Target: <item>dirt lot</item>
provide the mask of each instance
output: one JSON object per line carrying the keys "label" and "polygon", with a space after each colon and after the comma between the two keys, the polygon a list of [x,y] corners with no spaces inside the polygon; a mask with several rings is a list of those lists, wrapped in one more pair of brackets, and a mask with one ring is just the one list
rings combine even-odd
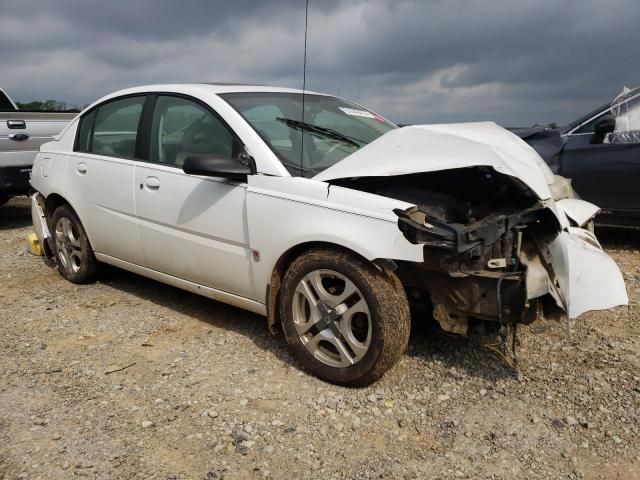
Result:
{"label": "dirt lot", "polygon": [[564,326],[521,328],[520,369],[516,375],[478,340],[447,335],[427,326],[414,334],[405,359],[379,382],[368,389],[347,389],[326,384],[304,373],[288,355],[282,338],[269,336],[263,318],[125,272],[110,270],[96,284],[79,287],[66,282],[40,259],[25,252],[25,235],[30,229],[29,201],[23,197],[0,208],[0,459],[0,478],[162,478],[166,479],[291,478],[640,478],[640,234],[602,232],[604,245],[623,269],[632,305],[580,317],[569,336]]}

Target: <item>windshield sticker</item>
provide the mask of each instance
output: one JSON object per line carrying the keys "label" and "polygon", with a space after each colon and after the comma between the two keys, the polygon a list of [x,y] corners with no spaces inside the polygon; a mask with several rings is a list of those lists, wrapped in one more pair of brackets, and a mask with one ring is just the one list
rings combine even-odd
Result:
{"label": "windshield sticker", "polygon": [[376,116],[372,113],[365,110],[362,110],[344,107],[340,107],[338,108],[346,114],[352,116],[356,116],[370,118],[375,118]]}

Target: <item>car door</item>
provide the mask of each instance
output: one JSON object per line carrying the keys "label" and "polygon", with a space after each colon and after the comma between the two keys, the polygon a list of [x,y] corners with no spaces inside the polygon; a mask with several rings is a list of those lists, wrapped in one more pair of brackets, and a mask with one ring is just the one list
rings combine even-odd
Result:
{"label": "car door", "polygon": [[640,211],[640,196],[637,192],[640,184],[640,143],[608,143],[604,142],[594,143],[594,125],[605,115],[612,116],[607,111],[573,133],[568,135],[562,154],[560,174],[571,179],[574,189],[584,199],[600,206],[605,214],[628,216]]}
{"label": "car door", "polygon": [[142,265],[142,252],[140,244],[134,202],[134,171],[139,148],[138,143],[142,114],[147,98],[144,94],[113,99],[95,107],[80,118],[74,149],[68,156],[65,187],[66,193],[86,231],[95,252],[138,265]]}
{"label": "car door", "polygon": [[239,151],[239,139],[212,109],[196,100],[182,96],[158,95],[148,121],[148,163],[138,163],[135,170],[135,191],[136,211],[145,264],[150,269],[223,291],[251,298],[255,295],[251,272],[251,256],[246,215],[246,182],[231,181],[224,178],[206,177],[185,174],[181,167],[189,155],[204,155],[234,157]]}

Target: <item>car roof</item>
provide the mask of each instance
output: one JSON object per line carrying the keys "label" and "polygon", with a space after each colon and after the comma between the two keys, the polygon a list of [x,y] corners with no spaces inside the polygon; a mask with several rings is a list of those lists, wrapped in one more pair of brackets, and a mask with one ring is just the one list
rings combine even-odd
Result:
{"label": "car roof", "polygon": [[[158,92],[167,93],[175,93],[196,96],[199,94],[215,94],[260,92],[271,93],[285,93],[302,94],[303,90],[292,88],[250,84],[216,82],[208,82],[204,83],[189,83],[155,84],[145,85],[128,88],[113,92],[98,99],[85,108],[82,113],[91,109],[96,105],[100,104],[108,100],[127,95]],[[308,90],[304,90],[305,94],[331,96],[327,94],[321,93]]]}
{"label": "car roof", "polygon": [[[153,84],[149,85],[145,85],[129,88],[114,92],[102,98],[105,99],[134,93],[151,92],[198,93],[211,93],[215,94],[257,92],[284,93],[295,93],[302,94],[304,90],[293,88],[264,85],[236,83],[214,82],[204,82],[200,83]],[[304,93],[318,95],[326,95],[321,93],[305,90]]]}

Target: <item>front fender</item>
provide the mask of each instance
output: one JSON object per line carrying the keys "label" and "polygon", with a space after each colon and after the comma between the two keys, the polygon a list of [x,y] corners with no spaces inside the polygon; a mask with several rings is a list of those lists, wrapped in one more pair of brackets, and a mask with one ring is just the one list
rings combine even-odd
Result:
{"label": "front fender", "polygon": [[410,204],[380,196],[329,185],[325,183],[302,178],[285,177],[251,176],[248,181],[247,196],[247,215],[249,230],[250,248],[258,253],[259,261],[253,263],[253,275],[258,298],[263,298],[274,268],[278,260],[285,252],[298,245],[311,242],[321,242],[335,244],[353,251],[370,261],[381,258],[419,262],[424,260],[423,247],[409,242],[398,228],[396,215],[392,212],[394,208],[408,208]]}

